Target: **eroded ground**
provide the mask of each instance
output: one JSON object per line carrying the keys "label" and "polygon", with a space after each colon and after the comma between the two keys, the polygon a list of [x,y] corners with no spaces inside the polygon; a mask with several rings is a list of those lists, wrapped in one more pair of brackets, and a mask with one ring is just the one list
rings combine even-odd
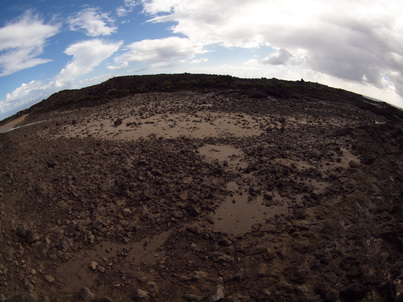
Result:
{"label": "eroded ground", "polygon": [[402,238],[403,138],[402,124],[349,105],[299,100],[255,99],[228,92],[195,93],[194,92],[140,94],[100,106],[39,117],[41,122],[0,135],[1,158],[0,191],[1,226],[0,291],[2,300],[17,298],[45,301],[87,300],[110,301],[144,300],[161,301],[338,301],[392,301],[402,292]]}

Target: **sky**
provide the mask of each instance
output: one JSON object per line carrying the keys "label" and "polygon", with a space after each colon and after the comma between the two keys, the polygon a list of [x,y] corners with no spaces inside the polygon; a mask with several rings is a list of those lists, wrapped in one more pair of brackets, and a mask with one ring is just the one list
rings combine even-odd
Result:
{"label": "sky", "polygon": [[395,0],[224,0],[65,0],[0,0],[0,120],[32,105],[60,90],[79,88],[100,83],[114,76],[166,73],[196,73],[223,74],[249,78],[273,78],[310,81],[348,90],[378,99],[403,108],[403,1]]}

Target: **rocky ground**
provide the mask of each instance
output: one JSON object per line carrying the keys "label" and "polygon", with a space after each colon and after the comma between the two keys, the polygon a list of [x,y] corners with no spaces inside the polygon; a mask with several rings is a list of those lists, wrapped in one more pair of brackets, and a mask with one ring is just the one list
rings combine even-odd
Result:
{"label": "rocky ground", "polygon": [[60,113],[52,112],[24,122],[36,122],[0,135],[0,253],[0,301],[235,301],[395,301],[403,298],[403,122],[349,104],[301,99],[280,100],[273,97],[254,97],[223,89],[204,92],[175,92],[136,94],[95,107],[78,109]]}

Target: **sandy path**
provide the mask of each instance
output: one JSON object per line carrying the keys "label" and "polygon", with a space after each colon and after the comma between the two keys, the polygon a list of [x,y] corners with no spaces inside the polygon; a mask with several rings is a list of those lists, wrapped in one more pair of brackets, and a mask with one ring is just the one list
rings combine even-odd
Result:
{"label": "sandy path", "polygon": [[18,125],[22,123],[26,118],[28,115],[29,114],[25,114],[5,124],[0,126],[0,133],[4,133],[9,131],[14,128]]}

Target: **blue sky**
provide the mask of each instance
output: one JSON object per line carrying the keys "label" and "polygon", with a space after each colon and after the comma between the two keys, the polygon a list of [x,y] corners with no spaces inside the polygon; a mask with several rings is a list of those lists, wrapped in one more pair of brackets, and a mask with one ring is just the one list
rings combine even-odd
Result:
{"label": "blue sky", "polygon": [[403,10],[403,2],[395,0],[348,0],[223,0],[159,0],[71,1],[41,0],[37,1],[15,0],[0,0],[0,120],[41,100],[62,89],[78,88],[99,83],[113,76],[132,74],[173,73],[182,72],[228,74],[241,77],[273,77],[292,80],[303,79],[358,92],[403,107],[403,22],[400,14]]}

